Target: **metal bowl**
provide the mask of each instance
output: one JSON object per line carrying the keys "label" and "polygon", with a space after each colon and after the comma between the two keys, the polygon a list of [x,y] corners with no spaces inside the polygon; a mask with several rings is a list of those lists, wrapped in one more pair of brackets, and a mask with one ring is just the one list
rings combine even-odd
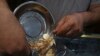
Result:
{"label": "metal bowl", "polygon": [[26,33],[27,38],[29,41],[32,40],[37,39],[37,38],[45,33],[50,32],[52,28],[53,24],[54,26],[54,21],[52,16],[48,10],[45,8],[47,7],[45,7],[41,4],[33,1],[30,1],[23,3],[16,8],[13,13],[15,14],[15,15],[18,19],[20,23],[23,27]]}

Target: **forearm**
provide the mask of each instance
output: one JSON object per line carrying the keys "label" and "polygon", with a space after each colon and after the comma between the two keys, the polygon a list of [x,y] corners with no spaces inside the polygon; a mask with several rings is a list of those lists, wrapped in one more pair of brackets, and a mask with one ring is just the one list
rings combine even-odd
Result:
{"label": "forearm", "polygon": [[3,51],[11,53],[15,50],[17,49],[18,51],[22,49],[25,45],[25,40],[24,36],[25,38],[25,33],[23,29],[16,18],[8,7],[8,6],[5,0],[0,0],[0,53],[5,52]]}
{"label": "forearm", "polygon": [[[4,0],[0,0],[0,38],[3,37],[24,37],[24,33],[22,28],[21,27],[21,26],[14,15],[13,14],[8,7],[6,1]],[[12,34],[12,35],[11,36],[11,34]]]}
{"label": "forearm", "polygon": [[100,21],[100,4],[95,5],[97,4],[93,5],[91,5],[90,9],[86,12],[82,12],[81,15],[83,17],[84,23],[86,26],[96,22],[99,21]]}

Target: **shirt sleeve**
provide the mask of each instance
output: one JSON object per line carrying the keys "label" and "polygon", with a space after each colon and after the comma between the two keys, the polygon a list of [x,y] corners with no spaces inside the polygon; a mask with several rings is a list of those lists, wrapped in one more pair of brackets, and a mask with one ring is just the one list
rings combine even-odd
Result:
{"label": "shirt sleeve", "polygon": [[100,0],[91,0],[91,3],[94,4],[100,4]]}

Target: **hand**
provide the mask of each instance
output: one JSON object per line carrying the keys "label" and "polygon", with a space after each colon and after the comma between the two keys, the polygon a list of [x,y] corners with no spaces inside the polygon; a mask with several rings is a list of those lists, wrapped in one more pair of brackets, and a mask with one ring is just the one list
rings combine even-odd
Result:
{"label": "hand", "polygon": [[73,13],[75,14],[68,15],[63,17],[60,21],[56,27],[53,31],[54,33],[60,36],[66,36],[71,37],[80,35],[81,32],[82,34],[83,28],[83,18],[81,14],[79,13]]}
{"label": "hand", "polygon": [[0,0],[0,55],[7,56],[28,56],[31,52],[29,51],[31,51],[27,42],[25,38],[25,36],[26,38],[25,33],[23,29],[16,18],[10,10],[5,4],[5,3]]}

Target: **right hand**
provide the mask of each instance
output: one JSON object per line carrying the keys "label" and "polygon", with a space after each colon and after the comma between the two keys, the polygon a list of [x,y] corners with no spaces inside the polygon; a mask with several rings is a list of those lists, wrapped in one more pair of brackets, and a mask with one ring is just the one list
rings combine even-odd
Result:
{"label": "right hand", "polygon": [[58,24],[54,30],[53,33],[55,33],[57,35],[62,36],[73,37],[80,36],[80,35],[83,31],[83,25],[84,19],[81,13],[83,12],[79,13],[75,13],[68,15],[64,16],[58,23]]}

